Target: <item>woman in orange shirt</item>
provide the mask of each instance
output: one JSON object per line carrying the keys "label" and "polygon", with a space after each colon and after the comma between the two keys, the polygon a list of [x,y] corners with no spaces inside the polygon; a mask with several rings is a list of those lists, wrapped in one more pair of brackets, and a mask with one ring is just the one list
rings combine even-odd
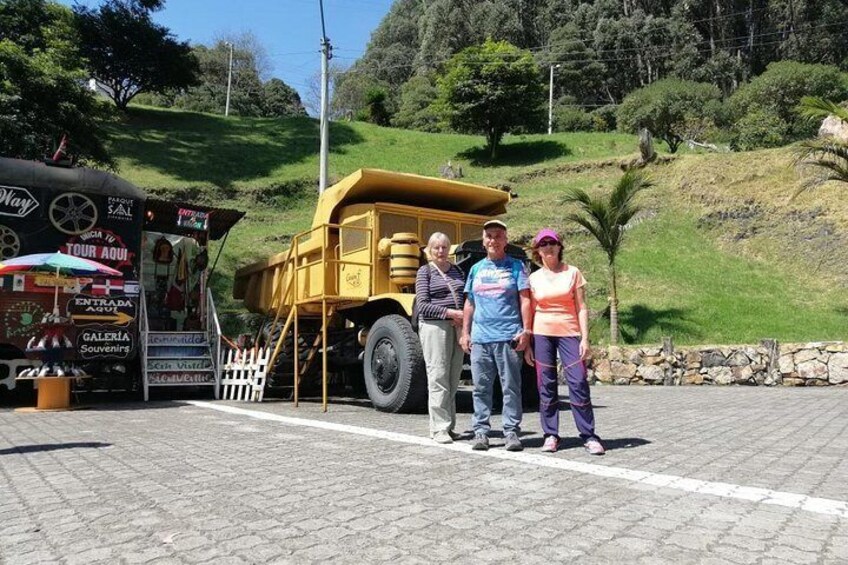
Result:
{"label": "woman in orange shirt", "polygon": [[540,419],[545,438],[542,451],[556,452],[559,441],[559,416],[557,352],[566,373],[571,411],[584,446],[591,455],[604,455],[604,448],[594,430],[594,417],[584,361],[589,354],[588,331],[588,315],[584,289],[586,282],[578,268],[562,262],[563,250],[560,238],[554,230],[546,228],[539,231],[533,241],[532,259],[543,267],[529,276],[532,300],[534,348],[525,353],[526,361],[536,367],[537,381],[540,397]]}

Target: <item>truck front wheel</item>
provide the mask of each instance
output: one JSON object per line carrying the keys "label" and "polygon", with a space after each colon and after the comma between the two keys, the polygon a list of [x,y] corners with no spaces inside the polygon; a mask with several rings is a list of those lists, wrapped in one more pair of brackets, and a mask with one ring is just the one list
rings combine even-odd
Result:
{"label": "truck front wheel", "polygon": [[398,315],[389,315],[381,318],[371,326],[365,345],[364,374],[367,393],[375,408],[379,410],[393,413],[419,411],[426,407],[427,393],[427,382],[425,364],[419,339],[406,318]]}

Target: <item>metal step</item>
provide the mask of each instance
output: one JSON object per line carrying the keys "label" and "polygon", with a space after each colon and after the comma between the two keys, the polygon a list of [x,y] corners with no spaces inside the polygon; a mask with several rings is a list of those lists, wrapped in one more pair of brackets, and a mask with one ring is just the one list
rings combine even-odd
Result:
{"label": "metal step", "polygon": [[147,371],[162,372],[177,372],[210,371],[214,370],[214,363],[210,356],[206,358],[190,359],[167,359],[147,358],[146,367]]}
{"label": "metal step", "polygon": [[147,342],[148,346],[205,346],[209,344],[206,332],[148,332],[147,337]]}

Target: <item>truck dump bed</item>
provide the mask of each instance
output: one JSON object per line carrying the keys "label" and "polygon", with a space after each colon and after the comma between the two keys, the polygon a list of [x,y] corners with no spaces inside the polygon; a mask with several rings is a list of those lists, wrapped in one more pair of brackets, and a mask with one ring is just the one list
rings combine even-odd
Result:
{"label": "truck dump bed", "polygon": [[[327,190],[319,198],[310,231],[295,237],[298,242],[297,261],[290,249],[239,269],[235,275],[233,297],[244,300],[245,307],[254,312],[267,312],[277,308],[285,285],[285,280],[292,272],[292,263],[313,262],[332,257],[338,242],[338,226],[343,208],[359,204],[393,204],[446,212],[488,217],[504,213],[511,196],[504,191],[457,181],[372,169],[360,169]],[[376,247],[374,235],[369,232],[372,249]],[[297,300],[303,300],[298,289]]]}

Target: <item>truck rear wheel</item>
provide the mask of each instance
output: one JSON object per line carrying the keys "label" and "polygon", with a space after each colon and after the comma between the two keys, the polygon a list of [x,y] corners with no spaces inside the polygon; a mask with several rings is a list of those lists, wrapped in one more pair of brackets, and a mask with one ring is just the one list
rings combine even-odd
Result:
{"label": "truck rear wheel", "polygon": [[364,370],[365,384],[368,395],[376,409],[387,412],[403,412],[420,411],[426,406],[427,392],[426,369],[419,339],[406,318],[398,315],[389,315],[381,318],[370,328],[365,347]]}

